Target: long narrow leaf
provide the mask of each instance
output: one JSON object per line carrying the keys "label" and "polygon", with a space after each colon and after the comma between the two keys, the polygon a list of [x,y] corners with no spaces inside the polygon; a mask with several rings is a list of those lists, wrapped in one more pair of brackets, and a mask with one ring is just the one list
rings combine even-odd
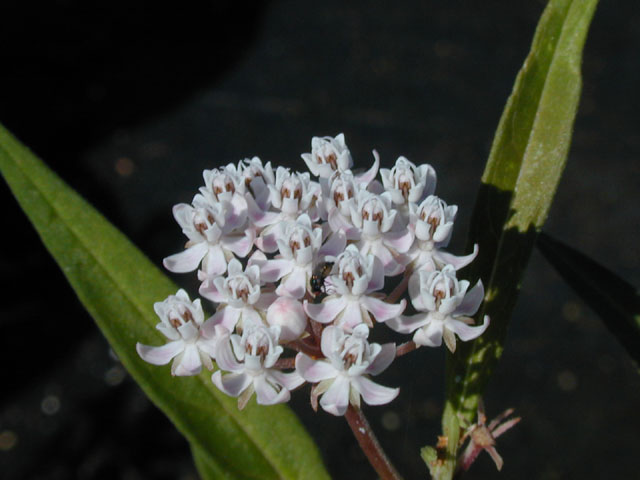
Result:
{"label": "long narrow leaf", "polygon": [[517,78],[499,124],[482,180],[471,224],[470,242],[480,245],[480,254],[471,276],[482,278],[486,291],[485,301],[479,315],[490,315],[491,325],[482,337],[471,343],[462,343],[456,353],[447,357],[447,389],[443,425],[444,435],[448,441],[446,451],[438,452],[439,461],[429,465],[435,478],[451,478],[455,470],[461,419],[468,423],[474,419],[479,399],[502,352],[508,323],[520,288],[521,280],[537,235],[546,218],[566,160],[581,88],[580,66],[583,46],[597,0],[550,0],[539,22],[530,51]]}
{"label": "long narrow leaf", "polygon": [[581,299],[595,311],[601,318],[603,322],[625,348],[634,361],[637,368],[640,363],[640,296],[636,288],[612,272],[580,252],[554,239],[543,232],[538,236],[537,247],[549,262],[575,291]]}
{"label": "long narrow leaf", "polygon": [[176,292],[177,287],[161,272],[123,235],[4,129],[0,126],[0,170],[20,204],[84,305],[91,314],[126,368],[156,405],[161,408],[190,442],[196,455],[197,465],[203,478],[247,478],[261,479],[328,478],[316,448],[293,413],[285,406],[261,407],[251,403],[243,412],[238,411],[235,399],[228,398],[213,386],[206,372],[196,377],[172,378],[167,368],[155,367],[142,362],[135,352],[135,342],[158,345],[164,343],[164,338],[154,327],[158,320],[153,311],[153,304]]}

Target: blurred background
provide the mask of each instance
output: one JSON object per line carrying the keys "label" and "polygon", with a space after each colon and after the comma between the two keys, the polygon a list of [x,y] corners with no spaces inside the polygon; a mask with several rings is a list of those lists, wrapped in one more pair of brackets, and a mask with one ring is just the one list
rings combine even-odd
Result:
{"label": "blurred background", "polygon": [[[357,166],[369,167],[375,147],[388,168],[400,154],[417,163],[431,163],[438,172],[437,194],[460,209],[451,251],[461,255],[476,190],[496,126],[545,4],[539,0],[454,1],[192,2],[181,8],[137,1],[83,2],[72,0],[29,3],[5,0],[0,7],[0,121],[132,239],[156,263],[182,248],[184,239],[170,212],[173,204],[189,201],[202,183],[201,170],[256,155],[277,165],[303,168],[300,153],[310,151],[310,137],[344,132]],[[5,226],[0,271],[5,279],[0,318],[1,391],[0,400],[0,470],[2,479],[196,479],[187,444],[126,374],[20,210],[5,184],[1,185]],[[537,252],[533,255],[502,360],[485,396],[489,418],[512,406],[524,420],[497,442],[505,463],[500,479],[632,478],[638,471],[640,380],[623,349]],[[600,2],[585,48],[583,94],[568,164],[545,231],[591,256],[635,285],[640,285],[640,126],[638,121],[640,65],[640,12],[635,1]],[[443,401],[443,350],[423,349],[397,361],[379,379],[385,385],[402,387],[400,397],[389,405],[365,410],[383,445],[405,478],[427,478],[427,469],[417,454],[422,445],[435,443]],[[376,477],[342,419],[311,412],[305,390],[296,394],[292,405],[320,446],[327,467],[335,479],[367,479]],[[496,478],[495,467],[483,453],[468,478]],[[191,275],[173,277],[195,294]]]}

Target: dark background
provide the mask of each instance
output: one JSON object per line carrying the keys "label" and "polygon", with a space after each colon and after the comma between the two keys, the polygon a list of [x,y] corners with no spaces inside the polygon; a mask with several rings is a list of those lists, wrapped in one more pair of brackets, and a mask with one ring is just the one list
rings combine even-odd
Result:
{"label": "dark background", "polygon": [[[348,2],[195,2],[185,7],[161,7],[156,3],[55,1],[30,4],[5,0],[0,7],[0,121],[122,229],[155,263],[180,249],[184,240],[169,211],[174,203],[188,202],[202,181],[201,170],[255,155],[278,164],[302,168],[299,153],[309,151],[311,136],[344,133],[358,166],[368,166],[375,147],[388,167],[401,154],[418,163],[429,162],[438,170],[438,195],[461,208],[451,251],[461,253],[478,182],[502,108],[528,48],[544,2],[503,0],[474,1]],[[7,479],[196,479],[186,444],[124,372],[3,184],[4,252],[0,259],[4,290],[0,320],[1,383],[0,412],[0,477]],[[632,478],[638,469],[640,381],[622,348],[539,255],[534,253],[501,363],[485,397],[490,418],[511,405],[524,420],[497,442],[505,463],[501,479]],[[635,284],[640,285],[640,166],[639,92],[640,10],[632,0],[602,2],[594,18],[585,53],[583,95],[568,164],[546,231],[588,254]],[[427,477],[417,450],[438,435],[443,391],[443,350],[423,349],[394,363],[380,383],[402,387],[400,397],[388,406],[366,409],[383,445],[406,478]],[[312,415],[305,390],[294,395],[293,405],[320,446],[330,472],[334,478],[375,478],[343,421],[323,413]],[[483,453],[469,478],[495,478],[495,469]],[[175,279],[195,291],[184,275]]]}

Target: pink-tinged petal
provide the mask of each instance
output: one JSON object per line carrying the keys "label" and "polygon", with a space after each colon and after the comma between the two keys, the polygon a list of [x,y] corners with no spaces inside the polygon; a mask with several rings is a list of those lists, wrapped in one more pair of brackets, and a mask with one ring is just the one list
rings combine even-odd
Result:
{"label": "pink-tinged petal", "polygon": [[376,242],[372,247],[372,251],[373,255],[379,259],[383,266],[385,275],[392,276],[391,273],[396,270],[398,265],[389,249],[380,242]]}
{"label": "pink-tinged petal", "polygon": [[430,323],[416,331],[413,338],[414,342],[419,345],[434,347],[438,347],[442,344],[443,330],[443,323],[440,321],[431,321]]}
{"label": "pink-tinged petal", "polygon": [[226,235],[221,238],[221,242],[223,246],[241,258],[246,257],[250,252],[254,243],[253,231],[250,228],[241,235]]}
{"label": "pink-tinged petal", "polygon": [[363,313],[360,307],[360,302],[366,297],[362,297],[360,301],[356,300],[350,300],[346,301],[346,307],[342,313],[337,320],[337,324],[348,331],[350,331],[356,326],[362,323],[366,323],[366,319],[363,317]]}
{"label": "pink-tinged petal", "polygon": [[364,401],[366,403],[370,405],[381,405],[389,403],[396,398],[399,393],[399,388],[391,388],[380,385],[372,381],[365,377],[357,377],[352,379],[353,386],[358,390]]}
{"label": "pink-tinged petal", "polygon": [[394,232],[389,232],[384,235],[384,242],[394,248],[397,252],[402,253],[406,253],[411,247],[413,243],[414,238],[414,234],[409,229],[404,231]]}
{"label": "pink-tinged petal", "polygon": [[241,321],[243,330],[250,325],[254,325],[259,326],[264,324],[263,320],[260,314],[253,308],[249,307],[246,307],[242,309]]}
{"label": "pink-tinged petal", "polygon": [[244,370],[244,365],[238,362],[233,352],[229,336],[227,335],[218,339],[216,343],[216,360],[218,367],[222,370],[233,372],[239,372]]}
{"label": "pink-tinged petal", "polygon": [[202,364],[198,349],[195,344],[191,344],[186,347],[183,355],[179,362],[174,362],[172,370],[172,374],[176,376],[189,376],[198,374],[201,370]]}
{"label": "pink-tinged petal", "polygon": [[370,169],[362,174],[355,177],[355,182],[367,185],[375,178],[378,172],[380,161],[379,155],[377,151],[373,150],[372,152],[374,157],[374,163]]}
{"label": "pink-tinged petal", "polygon": [[224,250],[218,245],[209,247],[208,253],[203,260],[202,267],[206,276],[213,278],[224,274],[227,270],[227,258],[225,255]]}
{"label": "pink-tinged petal", "polygon": [[246,198],[239,194],[234,194],[232,197],[230,202],[231,206],[231,215],[228,216],[226,220],[226,227],[229,229],[236,229],[242,227],[247,217],[248,209],[248,204]]}
{"label": "pink-tinged petal", "polygon": [[476,338],[482,334],[486,330],[489,325],[489,316],[485,315],[483,324],[478,326],[470,326],[459,320],[449,318],[446,322],[446,327],[456,333],[462,341],[468,341]]}
{"label": "pink-tinged petal", "polygon": [[372,272],[372,274],[365,293],[369,293],[380,290],[384,287],[384,278],[385,280],[384,272],[384,268],[381,262],[375,256],[374,258]]}
{"label": "pink-tinged petal", "polygon": [[217,325],[221,325],[231,332],[233,331],[239,319],[242,309],[238,309],[230,306],[226,306],[219,309],[211,318],[207,323],[207,326],[203,325],[203,330],[206,336],[212,336],[215,332],[211,329]]}
{"label": "pink-tinged petal", "polygon": [[257,397],[257,403],[263,405],[270,405],[287,402],[290,398],[290,393],[287,389],[281,388],[279,390],[267,380],[266,375],[262,375],[254,378],[254,386]]}
{"label": "pink-tinged petal", "polygon": [[167,257],[163,260],[163,264],[166,269],[174,273],[183,273],[190,272],[196,269],[205,255],[208,251],[208,246],[206,242],[200,242],[188,248],[184,251]]}
{"label": "pink-tinged petal", "polygon": [[262,311],[266,311],[271,304],[278,298],[277,294],[273,292],[261,292],[259,299],[253,305],[255,309]]}
{"label": "pink-tinged petal", "polygon": [[464,256],[456,256],[444,251],[435,251],[434,255],[437,259],[439,263],[443,265],[450,264],[454,266],[455,270],[459,270],[471,263],[476,257],[479,251],[478,244],[475,243],[473,252],[471,254]]}
{"label": "pink-tinged petal", "polygon": [[340,416],[344,415],[347,409],[349,401],[350,380],[342,376],[338,376],[321,398],[320,403],[321,407],[327,412],[336,416]]}
{"label": "pink-tinged petal", "polygon": [[297,299],[303,298],[307,289],[307,275],[305,270],[300,268],[295,268],[280,284],[276,290],[276,293],[281,296],[287,295]]}
{"label": "pink-tinged petal", "polygon": [[237,397],[251,385],[252,381],[251,377],[249,375],[242,373],[236,373],[228,374],[223,376],[221,371],[216,371],[212,376],[212,382],[223,392],[232,397]]}
{"label": "pink-tinged petal", "polygon": [[278,245],[276,239],[275,232],[273,228],[269,229],[265,229],[260,236],[256,238],[255,243],[258,248],[264,252],[269,253],[275,253],[278,249]]}
{"label": "pink-tinged petal", "polygon": [[392,363],[396,356],[396,345],[393,343],[389,343],[381,345],[381,349],[373,361],[366,370],[365,373],[373,375],[377,375],[383,371]]}
{"label": "pink-tinged petal", "polygon": [[278,370],[271,370],[269,373],[274,379],[282,385],[288,390],[291,391],[303,384],[305,382],[304,378],[299,375],[296,371],[288,373],[284,373]]}
{"label": "pink-tinged petal", "polygon": [[393,318],[400,316],[405,309],[406,305],[406,300],[402,299],[399,304],[390,304],[374,297],[368,296],[363,296],[360,300],[365,309],[374,315],[375,319],[379,322],[384,322]]}
{"label": "pink-tinged petal", "polygon": [[263,283],[274,283],[292,270],[294,265],[293,261],[285,259],[273,259],[265,262],[260,268],[260,278]]}
{"label": "pink-tinged petal", "polygon": [[219,290],[219,282],[214,281],[217,279],[206,278],[199,288],[199,294],[205,298],[215,303],[223,303],[227,298],[225,293]]}
{"label": "pink-tinged petal", "polygon": [[328,298],[320,304],[311,304],[305,301],[303,305],[305,312],[314,320],[321,323],[331,323],[346,307],[346,302],[343,296],[330,298]]}
{"label": "pink-tinged petal", "polygon": [[143,360],[154,365],[166,365],[176,356],[184,350],[184,342],[180,340],[165,344],[165,345],[157,347],[144,345],[140,343],[136,343],[136,351]]}
{"label": "pink-tinged petal", "polygon": [[216,339],[208,339],[202,338],[198,340],[196,345],[203,355],[207,355],[211,358],[215,359],[216,355]]}
{"label": "pink-tinged petal", "polygon": [[346,244],[346,236],[341,232],[336,232],[331,235],[326,242],[319,250],[318,255],[321,258],[328,257],[326,256],[336,257],[345,250]]}
{"label": "pink-tinged petal", "polygon": [[333,378],[337,375],[337,371],[329,362],[321,360],[314,360],[307,356],[301,353],[297,354],[295,362],[296,370],[304,380],[313,383],[319,382],[326,379]]}
{"label": "pink-tinged petal", "polygon": [[342,340],[344,339],[345,333],[341,328],[333,326],[328,326],[322,331],[321,344],[321,350],[325,356],[325,357],[330,358],[335,355],[339,351],[342,346]]}
{"label": "pink-tinged petal", "polygon": [[400,333],[406,334],[414,332],[417,329],[425,325],[429,322],[429,314],[417,314],[410,316],[402,316],[388,320],[384,323],[393,330]]}
{"label": "pink-tinged petal", "polygon": [[475,286],[471,290],[466,293],[463,300],[459,306],[455,310],[455,315],[461,315],[470,316],[475,314],[483,300],[484,296],[484,287],[480,279]]}
{"label": "pink-tinged petal", "polygon": [[275,223],[280,212],[267,212],[262,210],[257,204],[250,194],[246,194],[245,199],[247,203],[248,210],[248,214],[250,218],[256,226],[261,227]]}

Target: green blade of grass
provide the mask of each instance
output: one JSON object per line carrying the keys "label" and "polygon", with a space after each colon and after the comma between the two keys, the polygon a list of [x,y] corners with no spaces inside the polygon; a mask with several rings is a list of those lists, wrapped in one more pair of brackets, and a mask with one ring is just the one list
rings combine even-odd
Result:
{"label": "green blade of grass", "polygon": [[135,351],[136,342],[154,345],[163,344],[166,339],[154,328],[158,320],[153,310],[153,304],[176,292],[177,287],[159,270],[121,233],[0,125],[0,170],[16,198],[38,232],[43,242],[57,262],[81,301],[93,317],[123,364],[153,402],[166,414],[192,445],[197,465],[203,478],[276,479],[328,479],[316,447],[294,414],[285,406],[259,407],[253,401],[243,412],[238,411],[235,401],[215,389],[206,371],[196,377],[172,378],[167,367],[156,367],[143,362]]}

